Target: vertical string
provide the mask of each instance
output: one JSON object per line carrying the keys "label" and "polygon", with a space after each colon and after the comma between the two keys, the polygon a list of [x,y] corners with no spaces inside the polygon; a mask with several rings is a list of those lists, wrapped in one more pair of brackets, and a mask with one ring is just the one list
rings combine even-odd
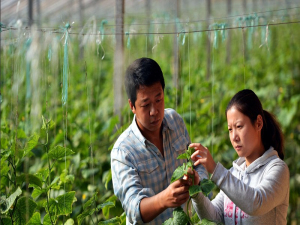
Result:
{"label": "vertical string", "polygon": [[214,90],[213,92],[214,84],[214,56],[215,48],[211,48],[213,49],[212,54],[212,66],[211,64],[212,70],[211,68],[212,72],[212,75],[211,80],[212,78],[211,85],[211,90],[212,106],[212,110],[211,127],[211,131],[212,133],[211,138],[212,136],[211,143],[211,147],[212,157],[214,157],[213,140],[214,142]]}
{"label": "vertical string", "polygon": [[145,35],[146,39],[146,50],[145,48],[146,52],[146,57],[148,57],[148,35]]}
{"label": "vertical string", "polygon": [[245,87],[245,36],[244,32],[245,34],[244,28],[242,28],[243,42],[243,61],[244,75],[244,89]]}
{"label": "vertical string", "polygon": [[[87,76],[87,65],[85,60],[85,72],[86,89],[87,102],[88,108],[88,113],[89,129],[89,147],[91,159],[91,162],[92,172],[94,168],[93,154],[92,141],[91,135],[92,137],[91,130],[90,112],[89,99],[88,87]],[[92,178],[92,183],[93,187],[95,185],[94,178],[94,173],[93,173]]]}
{"label": "vertical string", "polygon": [[189,73],[189,112],[190,122],[189,120],[190,124],[190,129],[189,134],[190,132],[190,137],[192,136],[191,133],[192,129],[191,128],[191,89],[190,74],[190,35],[188,35],[188,57]]}

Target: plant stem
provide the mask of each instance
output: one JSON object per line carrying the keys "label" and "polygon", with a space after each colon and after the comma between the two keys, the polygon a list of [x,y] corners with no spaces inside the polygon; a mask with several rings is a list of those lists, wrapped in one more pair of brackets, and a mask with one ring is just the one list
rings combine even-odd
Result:
{"label": "plant stem", "polygon": [[49,197],[50,189],[48,194],[47,192],[47,199],[46,197],[47,201],[47,209],[51,223],[53,225],[54,225],[53,221],[52,220],[49,208]]}
{"label": "plant stem", "polygon": [[189,212],[189,206],[191,199],[191,197],[190,197],[187,203],[186,210],[186,211],[190,224],[193,225],[193,224],[190,217]]}

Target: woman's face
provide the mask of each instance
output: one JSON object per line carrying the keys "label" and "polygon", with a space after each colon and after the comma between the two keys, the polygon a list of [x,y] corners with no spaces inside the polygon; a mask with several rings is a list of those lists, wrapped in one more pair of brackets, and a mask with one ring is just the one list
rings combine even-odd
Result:
{"label": "woman's face", "polygon": [[232,106],[227,112],[227,118],[229,134],[230,140],[239,157],[245,157],[246,159],[247,166],[263,154],[264,150],[261,139],[261,131],[263,124],[262,118],[259,114],[254,124],[252,124],[250,118],[237,110],[235,106]]}

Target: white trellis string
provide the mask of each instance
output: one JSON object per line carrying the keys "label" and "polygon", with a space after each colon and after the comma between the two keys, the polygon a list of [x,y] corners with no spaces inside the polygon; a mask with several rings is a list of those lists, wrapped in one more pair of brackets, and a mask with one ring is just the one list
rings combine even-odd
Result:
{"label": "white trellis string", "polygon": [[191,127],[191,89],[190,76],[191,78],[190,71],[190,38],[188,35],[188,57],[189,73],[189,102],[190,100],[189,104],[190,106],[189,105],[189,110],[190,122],[189,120],[190,124],[190,137],[191,135],[191,130],[192,132]]}

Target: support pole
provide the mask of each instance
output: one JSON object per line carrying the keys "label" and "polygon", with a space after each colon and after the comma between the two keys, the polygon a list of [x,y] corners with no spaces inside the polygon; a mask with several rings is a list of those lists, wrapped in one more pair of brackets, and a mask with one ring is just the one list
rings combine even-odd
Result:
{"label": "support pole", "polygon": [[118,115],[120,124],[122,125],[122,117],[121,112],[123,105],[123,86],[124,80],[123,76],[124,70],[123,72],[124,62],[124,12],[125,7],[124,0],[116,0],[116,13],[115,11],[116,27],[115,35],[116,43],[115,47],[114,64],[114,115]]}

